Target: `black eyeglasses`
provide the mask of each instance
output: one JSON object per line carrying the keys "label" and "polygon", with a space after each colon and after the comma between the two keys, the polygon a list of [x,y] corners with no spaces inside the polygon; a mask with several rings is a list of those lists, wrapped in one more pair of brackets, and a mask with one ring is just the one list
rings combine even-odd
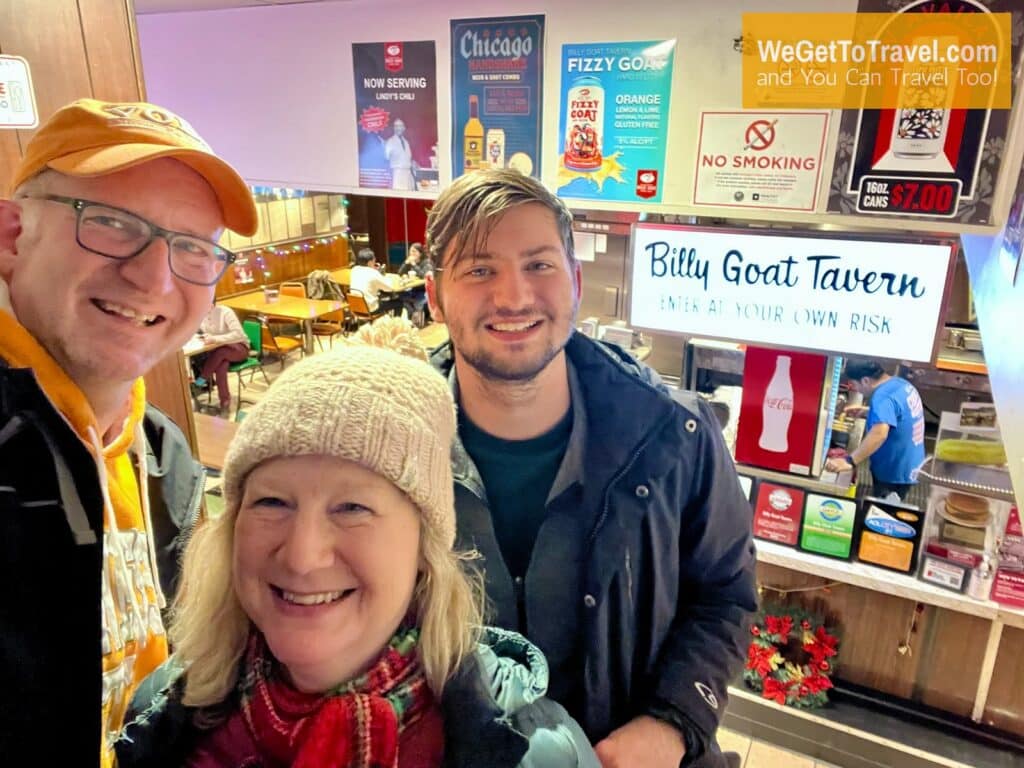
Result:
{"label": "black eyeglasses", "polygon": [[180,279],[196,285],[209,286],[216,284],[229,265],[237,260],[236,255],[211,241],[192,235],[166,230],[129,211],[108,205],[81,199],[52,195],[41,195],[36,198],[71,206],[76,212],[76,241],[82,248],[102,256],[119,260],[127,260],[139,255],[157,238],[162,238],[168,242],[168,259],[171,272]]}

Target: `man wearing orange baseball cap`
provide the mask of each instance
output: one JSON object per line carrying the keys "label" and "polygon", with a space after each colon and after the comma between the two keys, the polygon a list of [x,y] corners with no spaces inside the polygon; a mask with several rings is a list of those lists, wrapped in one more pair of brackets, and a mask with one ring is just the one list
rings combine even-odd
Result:
{"label": "man wearing orange baseball cap", "polygon": [[113,765],[111,744],[120,732],[124,710],[138,682],[168,657],[161,614],[176,577],[177,552],[195,521],[202,493],[202,474],[177,427],[146,404],[142,376],[156,363],[182,346],[198,327],[212,301],[215,284],[235,257],[216,243],[225,226],[247,236],[257,229],[255,206],[245,182],[178,115],[149,103],[110,103],[83,98],[57,111],[33,136],[15,173],[8,199],[0,199],[0,577],[6,593],[0,607],[0,756],[11,765]]}

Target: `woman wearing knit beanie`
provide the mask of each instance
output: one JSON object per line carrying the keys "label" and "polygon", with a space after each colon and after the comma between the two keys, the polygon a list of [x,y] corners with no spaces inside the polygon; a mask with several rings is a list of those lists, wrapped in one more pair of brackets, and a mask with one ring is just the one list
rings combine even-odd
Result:
{"label": "woman wearing knit beanie", "polygon": [[224,473],[225,512],[197,527],[187,551],[169,633],[175,654],[140,687],[118,747],[118,766],[351,768],[529,767],[542,768],[599,767],[581,728],[555,703],[544,698],[548,670],[540,651],[516,634],[480,627],[481,588],[461,566],[467,556],[454,552],[455,526],[449,451],[456,425],[449,385],[431,366],[408,321],[386,318],[364,329],[341,350],[306,359],[286,370],[242,423],[228,451]]}

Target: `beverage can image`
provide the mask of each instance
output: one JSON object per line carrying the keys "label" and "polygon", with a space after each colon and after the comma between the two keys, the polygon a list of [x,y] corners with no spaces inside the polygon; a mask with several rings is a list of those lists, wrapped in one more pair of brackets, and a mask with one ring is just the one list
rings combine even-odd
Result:
{"label": "beverage can image", "polygon": [[587,76],[576,79],[568,92],[563,166],[571,170],[586,172],[597,170],[602,166],[601,140],[603,132],[604,106],[604,90],[598,78]]}
{"label": "beverage can image", "polygon": [[[928,66],[918,62],[909,62],[900,71],[900,87],[891,140],[893,154],[899,158],[935,158],[942,152],[950,119],[950,111],[954,90],[947,69],[941,66]],[[950,39],[943,38],[942,43],[949,45]]]}
{"label": "beverage can image", "polygon": [[488,129],[486,133],[486,160],[489,168],[505,168],[505,130],[498,128]]}
{"label": "beverage can image", "polygon": [[897,109],[892,142],[893,152],[896,157],[906,158],[919,157],[926,158],[935,157],[942,151],[950,116],[949,110],[941,109]]}
{"label": "beverage can image", "polygon": [[776,368],[766,390],[762,408],[763,419],[762,430],[758,443],[759,447],[763,450],[779,453],[786,453],[789,449],[788,433],[793,414],[793,400],[794,394],[790,371],[792,357],[785,355],[779,355],[776,360]]}

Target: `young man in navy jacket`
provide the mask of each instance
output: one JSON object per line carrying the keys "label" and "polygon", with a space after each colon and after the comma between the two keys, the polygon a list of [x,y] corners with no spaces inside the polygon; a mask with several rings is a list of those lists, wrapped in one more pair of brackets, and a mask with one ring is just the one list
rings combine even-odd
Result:
{"label": "young man in navy jacket", "polygon": [[523,632],[544,651],[552,668],[549,694],[568,708],[595,744],[604,767],[726,766],[714,738],[725,707],[727,685],[740,668],[747,644],[747,620],[757,605],[750,512],[712,412],[692,394],[670,395],[654,373],[617,348],[594,341],[574,331],[581,290],[581,267],[574,257],[570,211],[538,182],[515,171],[486,170],[460,177],[440,196],[427,221],[428,254],[437,267],[427,284],[431,313],[448,326],[451,341],[434,352],[434,363],[449,375],[460,413],[459,438],[453,450],[459,541],[481,551],[495,623]]}

